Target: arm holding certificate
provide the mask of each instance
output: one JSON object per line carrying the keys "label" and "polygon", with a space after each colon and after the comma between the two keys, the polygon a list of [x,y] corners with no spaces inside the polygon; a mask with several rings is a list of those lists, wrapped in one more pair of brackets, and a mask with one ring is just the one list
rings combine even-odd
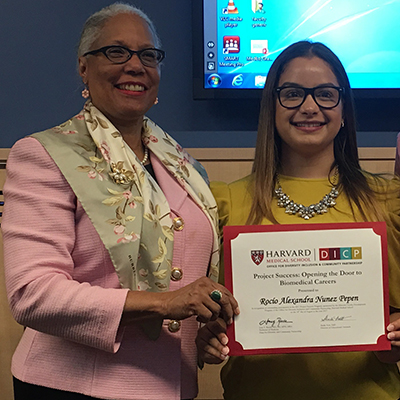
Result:
{"label": "arm holding certificate", "polygon": [[390,315],[390,323],[387,328],[388,332],[389,332],[387,336],[391,343],[391,351],[381,351],[375,353],[377,357],[381,362],[388,363],[395,363],[399,362],[400,358],[400,312],[398,311],[391,310],[392,312]]}
{"label": "arm holding certificate", "polygon": [[255,158],[252,175],[231,184],[213,183],[211,188],[218,204],[221,226],[227,226],[224,248],[225,283],[238,301],[241,313],[228,328],[222,320],[210,321],[199,332],[197,342],[200,358],[209,363],[218,363],[230,356],[221,373],[225,399],[310,400],[398,399],[400,395],[400,375],[395,362],[400,359],[400,191],[399,180],[377,177],[362,170],[358,159],[353,101],[348,78],[338,58],[324,44],[305,42],[297,42],[282,52],[272,65],[267,78],[262,98]]}

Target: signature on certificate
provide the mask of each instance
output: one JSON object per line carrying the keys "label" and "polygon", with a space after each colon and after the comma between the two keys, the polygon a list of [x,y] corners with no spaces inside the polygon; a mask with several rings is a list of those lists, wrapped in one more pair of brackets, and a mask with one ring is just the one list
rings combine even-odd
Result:
{"label": "signature on certificate", "polygon": [[325,315],[322,319],[321,317],[321,322],[332,322],[343,321],[347,321],[351,319],[353,317],[351,316],[345,316],[335,315],[331,316],[329,315]]}
{"label": "signature on certificate", "polygon": [[259,326],[269,327],[271,328],[287,327],[291,326],[293,323],[293,321],[281,318],[282,317],[278,317],[274,319],[264,319],[259,322]]}

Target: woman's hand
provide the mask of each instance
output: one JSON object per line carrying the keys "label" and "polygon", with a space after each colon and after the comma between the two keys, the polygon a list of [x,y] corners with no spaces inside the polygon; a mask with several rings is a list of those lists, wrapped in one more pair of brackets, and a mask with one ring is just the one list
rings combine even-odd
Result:
{"label": "woman's hand", "polygon": [[[164,318],[181,320],[196,315],[199,322],[205,323],[209,321],[215,321],[219,316],[228,324],[232,324],[233,316],[239,314],[238,303],[231,293],[223,286],[206,277],[202,277],[188,285],[178,290],[162,293],[164,309],[163,314]],[[216,289],[222,293],[221,299],[217,302],[210,298],[210,293]]]}
{"label": "woman's hand", "polygon": [[226,324],[224,320],[219,317],[217,320],[208,322],[206,325],[199,329],[196,339],[196,343],[197,347],[199,360],[209,364],[219,364],[225,360],[229,353],[229,349],[227,345],[228,341],[228,338],[226,334]]}
{"label": "woman's hand", "polygon": [[[129,324],[138,320],[149,318],[157,318],[181,320],[193,316],[197,316],[197,320],[204,323],[216,320],[219,316],[228,324],[232,323],[233,316],[239,314],[238,303],[230,292],[223,286],[206,277],[203,277],[178,290],[159,293],[141,291],[129,291],[127,295],[122,318],[122,324]],[[213,290],[220,291],[222,295],[221,299],[217,302],[211,299],[210,295]]]}
{"label": "woman's hand", "polygon": [[383,351],[375,352],[376,356],[381,362],[388,363],[397,363],[400,359],[400,312],[395,312],[390,315],[390,323],[387,328],[388,332],[387,337],[391,342],[391,346],[392,346],[391,350],[387,351]]}

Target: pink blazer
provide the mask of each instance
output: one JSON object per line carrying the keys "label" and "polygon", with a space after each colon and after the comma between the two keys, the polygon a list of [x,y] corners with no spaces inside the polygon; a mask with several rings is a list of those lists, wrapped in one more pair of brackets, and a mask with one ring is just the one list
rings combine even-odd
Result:
{"label": "pink blazer", "polygon": [[[58,389],[77,392],[103,399],[170,399],[193,398],[197,395],[195,338],[198,326],[194,318],[184,320],[180,331],[172,333],[166,329],[169,321],[165,321],[159,340],[151,341],[135,325],[119,329],[119,325],[127,293],[127,289],[121,289],[108,253],[74,193],[45,149],[33,137],[21,140],[12,148],[7,165],[7,179],[4,189],[5,203],[2,224],[7,292],[13,317],[27,328],[12,359],[12,374],[22,381]],[[173,266],[181,267],[184,272],[182,281],[172,282],[170,290],[175,290],[206,274],[212,247],[212,230],[206,217],[157,159],[151,154],[152,163],[159,183],[168,199],[173,216],[180,216],[185,220],[184,230],[175,232]]]}

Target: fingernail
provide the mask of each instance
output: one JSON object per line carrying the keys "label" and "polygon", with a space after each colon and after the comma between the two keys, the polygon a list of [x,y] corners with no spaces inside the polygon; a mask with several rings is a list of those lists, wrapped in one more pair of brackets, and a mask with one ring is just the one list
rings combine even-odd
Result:
{"label": "fingernail", "polygon": [[389,331],[391,331],[395,330],[395,328],[393,324],[389,324],[387,327],[388,332]]}
{"label": "fingernail", "polygon": [[235,310],[235,314],[237,315],[240,314],[240,310],[238,306]]}
{"label": "fingernail", "polygon": [[231,318],[230,318],[227,323],[229,325],[231,325],[233,323],[233,319]]}
{"label": "fingernail", "polygon": [[228,347],[224,347],[221,352],[221,354],[225,356],[228,355],[229,351],[229,348]]}
{"label": "fingernail", "polygon": [[387,336],[388,339],[390,340],[395,339],[395,333],[394,332],[390,332]]}
{"label": "fingernail", "polygon": [[228,342],[228,338],[225,336],[221,339],[221,343],[225,346]]}

